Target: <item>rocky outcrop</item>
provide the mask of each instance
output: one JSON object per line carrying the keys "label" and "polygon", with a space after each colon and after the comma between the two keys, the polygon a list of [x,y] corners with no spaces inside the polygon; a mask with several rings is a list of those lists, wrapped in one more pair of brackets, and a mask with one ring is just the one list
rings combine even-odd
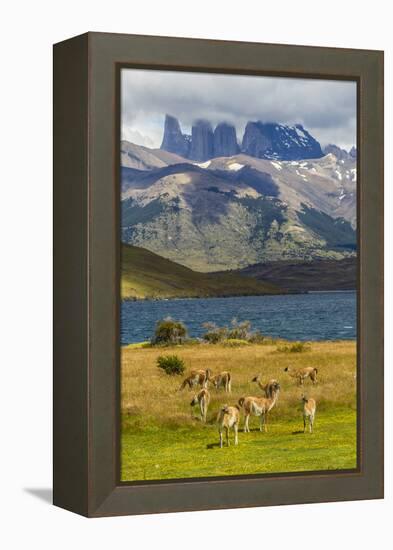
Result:
{"label": "rocky outcrop", "polygon": [[302,125],[289,126],[275,123],[265,123],[258,121],[256,122],[250,122],[247,124],[242,144],[242,151],[247,154],[260,158],[287,160],[296,160],[322,157],[323,153],[319,142],[306,131]]}
{"label": "rocky outcrop", "polygon": [[357,149],[353,146],[350,150],[349,154],[352,159],[357,159]]}
{"label": "rocky outcrop", "polygon": [[234,126],[224,122],[219,124],[218,124],[214,131],[214,157],[224,157],[236,155],[239,151],[239,147],[237,142],[236,131]]}
{"label": "rocky outcrop", "polygon": [[266,151],[270,150],[272,145],[271,140],[265,135],[261,126],[262,123],[254,122],[248,122],[246,126],[245,131],[243,138],[242,145],[242,151],[252,156],[260,158],[264,158]]}
{"label": "rocky outcrop", "polygon": [[179,121],[174,117],[167,114],[165,117],[164,134],[162,143],[160,148],[167,151],[184,157],[188,157],[190,146],[188,136],[183,135],[180,126]]}
{"label": "rocky outcrop", "polygon": [[333,154],[337,159],[338,160],[346,160],[350,158],[350,155],[346,150],[339,147],[333,144],[328,144],[328,145],[324,147],[323,151],[325,155],[329,154]]}
{"label": "rocky outcrop", "polygon": [[[293,126],[271,123],[264,123],[260,121],[251,121],[247,123],[242,142],[241,151],[253,157],[275,160],[300,160],[316,158],[321,158],[324,154],[318,141],[300,124]],[[240,150],[237,140],[236,131],[233,125],[223,122],[217,125],[214,131],[210,122],[206,120],[200,119],[193,124],[191,137],[182,133],[179,122],[175,117],[166,114],[164,133],[161,149],[202,163],[215,157],[224,157],[236,155]],[[343,150],[339,150],[349,156],[353,154],[353,150],[349,153]],[[334,145],[330,145],[338,153],[339,148]]]}
{"label": "rocky outcrop", "polygon": [[212,126],[209,121],[203,120],[197,120],[192,127],[191,146],[189,157],[190,158],[197,161],[205,161],[214,157],[213,132]]}

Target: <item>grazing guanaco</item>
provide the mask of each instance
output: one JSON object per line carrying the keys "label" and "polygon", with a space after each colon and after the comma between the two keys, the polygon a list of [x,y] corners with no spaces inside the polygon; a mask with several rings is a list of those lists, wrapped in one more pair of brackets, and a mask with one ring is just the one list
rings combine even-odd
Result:
{"label": "grazing guanaco", "polygon": [[269,380],[266,384],[263,384],[260,379],[260,375],[256,375],[252,380],[253,383],[254,381],[265,394],[266,397],[268,398],[272,397],[275,385],[278,384],[278,381],[274,379]]}
{"label": "grazing guanaco", "polygon": [[313,384],[317,384],[317,374],[318,370],[314,367],[309,367],[301,368],[293,370],[292,367],[287,367],[283,370],[286,372],[292,377],[298,380],[299,385],[303,385],[304,381],[309,376]]}
{"label": "grazing guanaco", "polygon": [[219,427],[219,434],[220,448],[224,447],[223,446],[223,431],[225,428],[226,434],[226,441],[228,448],[230,444],[229,439],[229,431],[232,427],[234,431],[234,444],[238,446],[238,429],[240,417],[239,409],[238,405],[234,406],[223,405],[220,410],[218,414],[217,420]]}
{"label": "grazing guanaco", "polygon": [[209,380],[215,387],[217,391],[220,387],[222,387],[226,390],[224,391],[230,393],[231,391],[231,376],[230,372],[226,371],[224,371],[214,376],[210,377],[209,376]]}
{"label": "grazing guanaco", "polygon": [[209,378],[211,374],[210,368],[205,370],[193,370],[188,377],[184,379],[179,389],[180,390],[184,389],[188,385],[190,390],[191,389],[199,384],[203,388],[207,388]]}
{"label": "grazing guanaco", "polygon": [[316,401],[312,398],[308,398],[304,395],[302,396],[303,406],[303,415],[304,431],[305,434],[306,430],[306,424],[308,418],[309,426],[309,430],[311,434],[313,431],[313,427],[316,409]]}
{"label": "grazing guanaco", "polygon": [[199,405],[200,412],[202,421],[206,422],[206,420],[208,408],[210,401],[210,395],[209,391],[205,388],[203,388],[196,394],[195,394],[190,404],[192,408],[194,405]]}
{"label": "grazing guanaco", "polygon": [[244,428],[244,432],[250,432],[249,425],[249,419],[250,415],[259,416],[260,418],[260,431],[267,431],[267,416],[269,412],[275,405],[277,401],[280,389],[280,385],[277,381],[272,387],[272,397],[254,397],[252,396],[240,398],[238,404],[243,408],[245,415]]}

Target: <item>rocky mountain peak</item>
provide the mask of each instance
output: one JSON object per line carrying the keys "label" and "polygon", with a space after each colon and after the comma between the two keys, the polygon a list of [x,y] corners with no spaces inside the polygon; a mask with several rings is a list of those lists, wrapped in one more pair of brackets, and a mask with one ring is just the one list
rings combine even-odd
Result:
{"label": "rocky mountain peak", "polygon": [[266,136],[261,127],[262,123],[254,122],[248,122],[246,126],[245,131],[242,142],[242,151],[252,156],[259,158],[263,158],[267,150],[271,149],[272,143],[270,139]]}
{"label": "rocky mountain peak", "polygon": [[241,147],[238,145],[235,127],[227,122],[222,122],[218,124],[214,131],[209,120],[199,119],[192,125],[192,136],[184,135],[181,130],[179,122],[175,117],[166,114],[164,133],[161,149],[165,150],[196,161],[206,161],[215,157],[235,155],[241,151],[253,157],[274,160],[295,160],[321,158],[324,154],[318,141],[300,124],[291,126],[275,123],[265,123],[261,121],[249,121],[246,126]]}
{"label": "rocky mountain peak", "polygon": [[225,122],[221,122],[223,123],[218,124],[214,131],[214,157],[220,157],[224,156],[226,157],[236,155],[239,151],[239,147],[237,142],[236,131],[234,126]]}
{"label": "rocky mountain peak", "polygon": [[288,160],[296,160],[322,157],[323,153],[319,142],[312,137],[306,129],[300,124],[292,126],[274,123],[264,123],[260,121],[247,123],[242,144],[242,151],[249,155],[261,158]]}
{"label": "rocky mountain peak", "polygon": [[163,140],[160,148],[169,152],[177,154],[181,156],[187,157],[189,153],[190,146],[188,136],[183,135],[180,126],[178,119],[176,117],[166,114],[165,119]]}
{"label": "rocky mountain peak", "polygon": [[336,157],[337,160],[346,160],[349,158],[349,154],[346,150],[341,148],[336,145],[332,144],[328,144],[328,145],[324,147],[323,151],[325,155],[332,154]]}
{"label": "rocky mountain peak", "polygon": [[199,161],[205,161],[214,157],[214,145],[213,130],[210,122],[206,120],[200,119],[195,122],[192,127],[191,144],[190,154],[189,155],[191,159]]}

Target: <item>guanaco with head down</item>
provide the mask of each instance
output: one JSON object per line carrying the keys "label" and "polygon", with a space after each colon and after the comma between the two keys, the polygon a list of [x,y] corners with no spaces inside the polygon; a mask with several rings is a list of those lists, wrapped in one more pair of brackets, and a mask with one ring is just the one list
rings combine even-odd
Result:
{"label": "guanaco with head down", "polygon": [[195,370],[191,371],[190,375],[184,379],[179,389],[180,390],[184,389],[188,384],[189,390],[198,385],[203,388],[207,388],[208,384],[209,377],[211,376],[211,372],[209,368],[205,370]]}
{"label": "guanaco with head down", "polygon": [[210,393],[206,388],[202,388],[197,394],[195,394],[190,404],[191,407],[198,405],[200,410],[201,420],[206,421],[208,408],[210,401]]}
{"label": "guanaco with head down", "polygon": [[217,391],[220,387],[224,387],[225,392],[230,393],[231,391],[231,376],[230,372],[226,371],[224,371],[214,376],[209,377],[209,382],[211,382],[215,387]]}
{"label": "guanaco with head down", "polygon": [[286,372],[293,378],[297,380],[299,385],[303,385],[305,379],[309,377],[314,385],[317,383],[317,375],[318,369],[314,367],[307,367],[296,369],[292,369],[292,367],[287,367],[283,370]]}

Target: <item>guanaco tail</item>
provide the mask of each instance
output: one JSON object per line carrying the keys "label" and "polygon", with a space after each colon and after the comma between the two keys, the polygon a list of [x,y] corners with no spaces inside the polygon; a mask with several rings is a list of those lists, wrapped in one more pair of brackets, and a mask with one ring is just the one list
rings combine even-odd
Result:
{"label": "guanaco tail", "polygon": [[247,397],[243,397],[239,399],[239,406],[243,408],[245,416],[244,427],[244,432],[250,432],[249,425],[249,419],[250,415],[259,416],[260,418],[260,431],[267,431],[267,416],[270,411],[275,405],[277,401],[280,389],[280,385],[276,382],[272,388],[272,397],[255,397],[251,396]]}
{"label": "guanaco tail", "polygon": [[202,388],[197,394],[195,394],[190,404],[192,407],[198,405],[200,410],[201,420],[206,421],[208,408],[210,401],[210,393],[206,388]]}

